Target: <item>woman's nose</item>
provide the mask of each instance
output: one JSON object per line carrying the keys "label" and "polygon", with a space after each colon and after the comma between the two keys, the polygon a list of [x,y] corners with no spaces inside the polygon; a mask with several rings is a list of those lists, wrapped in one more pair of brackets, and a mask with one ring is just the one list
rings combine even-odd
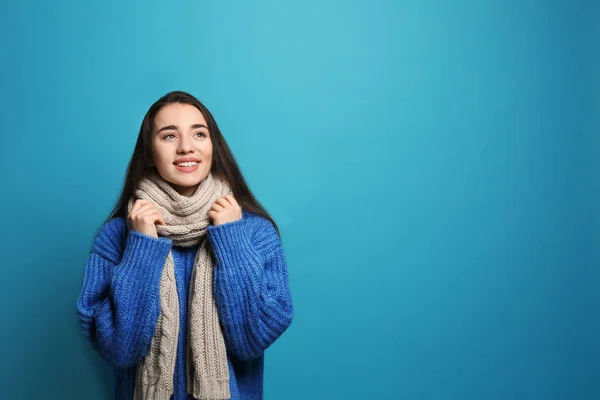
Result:
{"label": "woman's nose", "polygon": [[178,149],[177,149],[179,153],[187,153],[193,150],[189,139],[185,137],[183,137],[179,140],[178,145]]}

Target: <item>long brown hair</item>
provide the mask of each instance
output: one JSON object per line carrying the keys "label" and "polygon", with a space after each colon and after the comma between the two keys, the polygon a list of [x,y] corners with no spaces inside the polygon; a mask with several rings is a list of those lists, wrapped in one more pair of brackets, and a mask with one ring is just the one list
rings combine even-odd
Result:
{"label": "long brown hair", "polygon": [[241,172],[236,160],[219,129],[217,124],[209,110],[197,99],[188,93],[180,91],[174,91],[168,93],[155,102],[148,110],[142,122],[136,144],[126,172],[123,188],[118,200],[108,219],[119,217],[126,217],[128,213],[127,206],[130,199],[141,181],[153,167],[151,165],[153,160],[152,147],[152,133],[154,129],[154,119],[161,108],[168,104],[175,103],[181,103],[193,105],[201,112],[206,120],[213,148],[213,156],[211,170],[212,175],[223,180],[229,184],[232,190],[234,198],[243,209],[266,218],[272,223],[279,235],[278,226],[266,210],[254,196]]}

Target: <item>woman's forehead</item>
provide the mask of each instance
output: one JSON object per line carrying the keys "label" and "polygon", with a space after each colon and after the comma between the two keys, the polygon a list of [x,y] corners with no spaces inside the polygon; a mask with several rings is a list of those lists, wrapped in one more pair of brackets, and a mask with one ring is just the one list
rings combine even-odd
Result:
{"label": "woman's forehead", "polygon": [[172,103],[164,106],[160,109],[155,118],[155,126],[159,129],[161,125],[180,125],[184,126],[188,125],[190,126],[198,124],[206,125],[206,121],[199,109],[192,105],[179,103]]}

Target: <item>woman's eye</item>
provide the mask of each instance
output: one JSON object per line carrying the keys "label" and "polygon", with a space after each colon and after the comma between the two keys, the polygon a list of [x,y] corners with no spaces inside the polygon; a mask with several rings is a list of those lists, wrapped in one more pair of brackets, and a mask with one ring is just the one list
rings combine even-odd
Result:
{"label": "woman's eye", "polygon": [[166,134],[167,135],[163,136],[163,139],[170,139],[175,137],[175,135],[171,134]]}
{"label": "woman's eye", "polygon": [[206,134],[203,132],[198,132],[194,135],[201,137],[206,137]]}

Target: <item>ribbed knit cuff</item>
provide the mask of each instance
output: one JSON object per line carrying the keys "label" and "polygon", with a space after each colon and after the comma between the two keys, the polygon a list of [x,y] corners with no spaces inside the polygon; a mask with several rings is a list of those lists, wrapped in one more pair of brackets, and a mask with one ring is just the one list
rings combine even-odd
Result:
{"label": "ribbed knit cuff", "polygon": [[246,225],[243,219],[229,223],[208,227],[208,235],[217,263],[215,270],[216,295],[220,304],[220,314],[224,323],[231,324],[242,322],[245,316],[244,310],[256,309],[256,301],[260,291],[262,272],[262,262],[260,256],[253,247],[246,231]]}
{"label": "ribbed knit cuff", "polygon": [[162,237],[156,238],[138,232],[133,230],[129,230],[124,253],[121,264],[124,264],[155,263],[157,258],[162,260],[163,265],[166,258],[172,247],[172,240]]}
{"label": "ribbed knit cuff", "polygon": [[130,230],[127,239],[122,259],[120,263],[113,271],[113,278],[121,277],[124,279],[120,283],[129,287],[139,284],[143,287],[147,282],[157,281],[155,277],[160,277],[163,266],[172,246],[172,240],[164,238],[155,238],[140,233],[136,231]]}
{"label": "ribbed knit cuff", "polygon": [[245,222],[244,219],[215,226],[209,226],[207,230],[209,239],[213,248],[214,253],[217,258],[225,264],[237,261],[237,259],[246,250],[250,247],[250,243],[245,231]]}
{"label": "ribbed knit cuff", "polygon": [[[115,298],[128,305],[129,310],[120,309],[129,313],[146,313],[148,304],[157,304],[157,298],[159,294],[160,279],[165,262],[172,246],[172,240],[164,238],[155,238],[130,230],[128,235],[121,263],[112,269],[112,289]],[[137,321],[148,319],[135,317]]]}

